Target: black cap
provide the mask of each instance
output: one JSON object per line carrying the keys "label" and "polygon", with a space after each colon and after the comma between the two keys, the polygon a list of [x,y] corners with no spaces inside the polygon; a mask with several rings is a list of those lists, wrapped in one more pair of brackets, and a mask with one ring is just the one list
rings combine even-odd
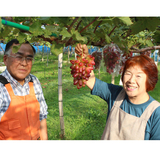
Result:
{"label": "black cap", "polygon": [[[6,52],[10,49],[13,44],[19,44],[19,41],[17,39],[13,39],[6,44],[5,52]],[[32,48],[35,55],[36,51],[34,47],[27,41],[26,40],[25,44],[30,44],[30,45]]]}

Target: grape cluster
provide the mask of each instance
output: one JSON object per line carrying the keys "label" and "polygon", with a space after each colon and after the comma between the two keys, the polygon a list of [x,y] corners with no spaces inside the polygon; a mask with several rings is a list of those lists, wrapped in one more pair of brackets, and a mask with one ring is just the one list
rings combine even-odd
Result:
{"label": "grape cluster", "polygon": [[127,53],[126,51],[125,54],[124,52],[121,58],[121,68],[119,72],[119,74],[121,74],[124,68],[124,65],[126,61],[127,60],[133,56],[133,53],[131,52]]}
{"label": "grape cluster", "polygon": [[82,54],[81,56],[77,56],[77,60],[70,60],[70,61],[72,65],[70,66],[72,77],[73,75],[74,81],[73,79],[73,84],[77,86],[78,90],[79,89],[83,86],[84,88],[87,80],[88,82],[88,80],[90,76],[91,70],[93,70],[93,66],[95,65],[94,58],[92,55],[88,55],[84,58],[82,58]]}
{"label": "grape cluster", "polygon": [[96,51],[92,53],[92,55],[95,59],[94,58],[95,64],[95,69],[99,69],[100,68],[100,64],[102,59],[102,52]]}
{"label": "grape cluster", "polygon": [[116,45],[112,43],[113,44],[107,45],[105,46],[103,52],[105,65],[106,67],[106,71],[110,74],[114,72],[114,67],[115,69],[116,65],[119,65],[120,61],[121,50]]}

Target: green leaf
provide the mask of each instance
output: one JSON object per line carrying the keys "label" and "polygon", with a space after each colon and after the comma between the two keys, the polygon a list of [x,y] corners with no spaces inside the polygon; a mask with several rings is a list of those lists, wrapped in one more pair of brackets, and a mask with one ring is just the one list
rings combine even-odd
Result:
{"label": "green leaf", "polygon": [[95,31],[96,38],[101,39],[99,38],[104,38],[105,35],[104,32],[101,32],[97,31],[96,33]]}
{"label": "green leaf", "polygon": [[54,41],[51,47],[51,53],[52,53],[57,56],[61,53],[63,52],[64,45],[62,44],[58,44],[55,42]]}
{"label": "green leaf", "polygon": [[2,31],[1,31],[0,35],[4,36],[2,37],[7,37],[10,33],[12,28],[8,26],[5,26],[4,30]]}
{"label": "green leaf", "polygon": [[145,44],[145,40],[141,38],[139,38],[139,43],[144,44]]}
{"label": "green leaf", "polygon": [[159,45],[160,43],[160,31],[157,30],[153,36],[155,42]]}
{"label": "green leaf", "polygon": [[2,21],[0,16],[0,30],[2,27]]}
{"label": "green leaf", "polygon": [[121,22],[128,26],[129,25],[133,24],[130,18],[128,17],[118,17],[118,20],[119,18]]}
{"label": "green leaf", "polygon": [[12,34],[13,32],[13,35],[17,36],[19,33],[19,29],[15,28],[14,27]]}
{"label": "green leaf", "polygon": [[106,34],[105,35],[105,39],[107,43],[110,43],[111,41],[110,37]]}
{"label": "green leaf", "polygon": [[130,18],[128,17],[114,17],[112,21],[112,26],[114,23],[114,26],[120,26],[120,25],[124,26],[128,26],[132,24],[132,22]]}
{"label": "green leaf", "polygon": [[72,33],[74,40],[75,38],[78,42],[82,43],[86,43],[87,42],[87,38],[82,36],[81,35],[77,30],[73,29],[71,31],[71,35]]}
{"label": "green leaf", "polygon": [[60,27],[56,27],[52,25],[49,25],[45,26],[45,27],[44,31],[46,35],[57,37],[58,34],[59,36],[58,28]]}
{"label": "green leaf", "polygon": [[12,51],[12,53],[17,53],[21,45],[21,44],[17,46],[13,46]]}
{"label": "green leaf", "polygon": [[145,37],[145,34],[142,30],[139,34],[139,36],[144,37]]}
{"label": "green leaf", "polygon": [[132,33],[134,34],[139,33],[139,32],[147,29],[151,31],[154,31],[159,24],[160,26],[160,20],[158,18],[154,17],[141,17],[143,18],[139,18],[137,22],[134,23],[131,27]]}
{"label": "green leaf", "polygon": [[30,27],[30,32],[33,33],[34,36],[42,35],[44,33],[41,27],[41,23],[38,21],[34,22]]}
{"label": "green leaf", "polygon": [[146,43],[149,47],[154,46],[151,40],[146,40]]}
{"label": "green leaf", "polygon": [[72,36],[66,29],[64,26],[63,29],[60,33],[62,36],[62,40],[64,40],[64,39]]}
{"label": "green leaf", "polygon": [[39,17],[41,18],[36,18],[43,21],[45,20],[46,21],[50,19],[50,17]]}
{"label": "green leaf", "polygon": [[19,42],[20,43],[26,42],[25,41],[25,37],[26,39],[27,35],[21,32],[19,32],[19,34],[17,38],[17,39]]}
{"label": "green leaf", "polygon": [[130,48],[134,45],[135,45],[134,41],[129,41],[128,44],[128,48]]}

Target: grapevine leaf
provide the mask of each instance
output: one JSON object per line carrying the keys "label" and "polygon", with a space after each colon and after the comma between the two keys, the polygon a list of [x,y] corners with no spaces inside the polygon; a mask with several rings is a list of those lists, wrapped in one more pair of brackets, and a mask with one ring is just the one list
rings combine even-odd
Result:
{"label": "grapevine leaf", "polygon": [[128,44],[128,48],[131,48],[135,43],[133,41],[129,41]]}
{"label": "grapevine leaf", "polygon": [[65,40],[63,39],[73,36],[66,30],[65,26],[62,31],[60,33],[62,36],[62,40]]}
{"label": "grapevine leaf", "polygon": [[19,34],[17,38],[17,41],[18,39],[19,43],[23,43],[24,42],[26,37],[27,37],[27,35],[21,32],[19,32]]}
{"label": "grapevine leaf", "polygon": [[40,40],[40,39],[34,36],[30,39],[30,43],[39,42]]}
{"label": "grapevine leaf", "polygon": [[154,46],[151,40],[146,40],[146,43],[149,47]]}
{"label": "grapevine leaf", "polygon": [[145,33],[142,31],[140,32],[139,33],[140,38],[141,37],[145,37]]}
{"label": "grapevine leaf", "polygon": [[55,42],[54,41],[51,47],[51,53],[52,53],[57,56],[61,53],[63,52],[63,48],[64,48],[63,44],[58,44]]}
{"label": "grapevine leaf", "polygon": [[39,17],[41,18],[36,18],[43,21],[45,20],[49,20],[51,18],[49,17]]}
{"label": "grapevine leaf", "polygon": [[160,44],[160,31],[157,30],[153,36],[153,37],[156,42],[156,43]]}
{"label": "grapevine leaf", "polygon": [[58,34],[59,36],[58,27],[56,27],[52,25],[48,25],[46,26],[45,27],[44,32],[46,33],[44,34],[51,36],[51,35],[55,37],[57,37]]}
{"label": "grapevine leaf", "polygon": [[12,34],[17,36],[19,33],[19,29],[15,28],[14,28],[12,33],[14,33]]}
{"label": "grapevine leaf", "polygon": [[41,23],[38,21],[34,22],[30,27],[30,32],[33,33],[34,36],[42,35],[44,33],[41,27]]}
{"label": "grapevine leaf", "polygon": [[4,30],[0,33],[3,37],[7,37],[10,33],[11,31],[11,27],[7,26],[5,26]]}
{"label": "grapevine leaf", "polygon": [[144,40],[141,38],[139,38],[139,43],[144,44]]}
{"label": "grapevine leaf", "polygon": [[118,17],[119,20],[123,23],[127,25],[127,26],[133,24],[130,18],[128,17]]}
{"label": "grapevine leaf", "polygon": [[46,42],[46,44],[50,49],[51,45],[49,42]]}
{"label": "grapevine leaf", "polygon": [[107,43],[110,43],[111,41],[110,37],[106,34],[105,35],[105,39]]}
{"label": "grapevine leaf", "polygon": [[21,44],[17,46],[13,46],[12,51],[12,53],[17,53],[21,45]]}
{"label": "grapevine leaf", "polygon": [[104,32],[99,32],[98,30],[95,34],[97,38],[104,38]]}
{"label": "grapevine leaf", "polygon": [[2,24],[1,17],[0,18],[0,30],[2,28]]}
{"label": "grapevine leaf", "polygon": [[139,18],[139,20],[133,24],[132,23],[131,29],[133,34],[135,34],[139,32],[147,29],[151,31],[154,31],[159,24],[160,24],[160,20],[155,17],[142,17],[144,18]]}
{"label": "grapevine leaf", "polygon": [[87,42],[87,38],[82,36],[81,35],[77,30],[73,29],[72,28],[71,33],[73,35],[73,39],[74,38],[79,42],[86,43]]}

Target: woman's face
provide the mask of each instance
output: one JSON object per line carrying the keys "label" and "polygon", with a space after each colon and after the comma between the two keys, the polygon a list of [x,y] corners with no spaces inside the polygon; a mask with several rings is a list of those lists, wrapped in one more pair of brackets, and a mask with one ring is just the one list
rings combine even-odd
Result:
{"label": "woman's face", "polygon": [[137,104],[146,102],[149,98],[149,96],[146,90],[146,81],[147,77],[145,73],[143,72],[139,66],[135,66],[133,67],[129,67],[124,73],[123,82],[123,86],[129,98],[132,103],[137,103]]}

